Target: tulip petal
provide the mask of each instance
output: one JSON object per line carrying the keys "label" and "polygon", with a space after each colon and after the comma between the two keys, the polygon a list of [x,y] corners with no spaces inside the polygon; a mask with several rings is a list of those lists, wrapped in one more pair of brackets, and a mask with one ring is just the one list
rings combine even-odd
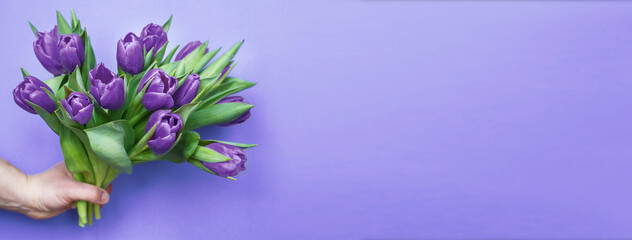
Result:
{"label": "tulip petal", "polygon": [[144,107],[148,110],[153,111],[162,108],[170,108],[172,107],[174,103],[172,98],[173,97],[169,95],[164,93],[145,93],[145,94],[142,98],[142,103]]}
{"label": "tulip petal", "polygon": [[148,146],[151,151],[158,155],[166,153],[173,145],[176,139],[176,134],[170,134],[162,138],[158,138],[149,140],[147,143]]}

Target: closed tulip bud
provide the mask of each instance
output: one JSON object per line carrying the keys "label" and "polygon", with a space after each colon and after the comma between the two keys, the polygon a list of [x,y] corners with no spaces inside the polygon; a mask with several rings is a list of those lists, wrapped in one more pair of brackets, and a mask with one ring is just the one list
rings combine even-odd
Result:
{"label": "closed tulip bud", "polygon": [[60,101],[62,105],[70,115],[71,119],[77,122],[82,125],[85,125],[91,119],[93,112],[93,105],[91,102],[89,97],[83,93],[79,92],[71,92],[67,98]]}
{"label": "closed tulip bud", "polygon": [[207,145],[206,147],[215,151],[231,159],[230,161],[212,163],[206,162],[201,162],[204,166],[218,175],[218,176],[223,177],[235,176],[240,172],[246,170],[245,163],[247,160],[246,154],[244,150],[238,147],[231,145],[217,142]]}
{"label": "closed tulip bud", "polygon": [[125,87],[123,79],[119,77],[114,73],[105,67],[103,63],[99,63],[95,68],[89,71],[90,89],[90,93],[103,108],[111,110],[115,110],[121,107],[125,100]]}
{"label": "closed tulip bud", "polygon": [[[184,46],[175,57],[175,61],[178,61],[184,58],[189,54],[203,44],[202,43],[201,41],[192,41]],[[205,54],[208,53],[208,47],[207,49],[206,47]]]}
{"label": "closed tulip bud", "polygon": [[183,83],[178,89],[173,96],[174,102],[174,108],[178,108],[189,103],[196,97],[200,84],[200,78],[198,74],[193,73],[188,76]]}
{"label": "closed tulip bud", "polygon": [[64,68],[61,64],[57,45],[58,43],[58,32],[56,24],[55,27],[49,32],[38,32],[36,41],[33,44],[34,51],[37,58],[46,70],[54,75],[59,75],[65,73]]}
{"label": "closed tulip bud", "polygon": [[183,125],[182,119],[180,115],[176,113],[172,113],[167,109],[162,109],[154,112],[148,119],[146,127],[146,133],[156,124],[156,128],[154,133],[150,140],[146,143],[151,151],[158,155],[163,154],[169,151],[174,144],[176,140],[178,132],[182,129]]}
{"label": "closed tulip bud", "polygon": [[73,72],[78,65],[80,68],[83,63],[85,55],[85,50],[83,42],[81,38],[78,34],[72,33],[74,34],[60,35],[57,45],[59,52],[59,56],[60,62],[66,72]]}
{"label": "closed tulip bud", "polygon": [[124,71],[130,74],[135,75],[141,72],[143,68],[144,64],[143,48],[142,43],[139,38],[135,34],[130,32],[122,39],[118,41],[117,48],[117,58],[118,66]]}
{"label": "closed tulip bud", "polygon": [[[228,123],[218,125],[221,126],[229,126],[245,122],[251,115],[250,110],[247,110],[245,113],[236,119]],[[222,99],[215,104],[231,103],[236,102],[245,103],[249,103],[245,101],[243,97],[239,96],[230,96]]]}
{"label": "closed tulip bud", "polygon": [[152,58],[156,53],[168,40],[167,35],[162,26],[156,24],[150,23],[142,29],[140,37],[141,41],[147,52],[149,52],[152,48],[154,49]]}
{"label": "closed tulip bud", "polygon": [[139,93],[145,85],[149,84],[142,98],[142,104],[147,110],[152,111],[163,108],[169,108],[173,107],[174,103],[173,97],[172,97],[176,90],[178,82],[176,78],[170,76],[160,69],[152,69],[143,76],[138,88]]}
{"label": "closed tulip bud", "polygon": [[54,102],[46,92],[43,88],[47,89],[52,93],[53,92],[51,88],[43,82],[35,77],[31,76],[26,76],[22,82],[13,90],[13,98],[17,105],[28,112],[33,114],[37,114],[35,110],[29,105],[27,101],[29,101],[42,108],[48,112],[52,113],[56,110],[56,106]]}

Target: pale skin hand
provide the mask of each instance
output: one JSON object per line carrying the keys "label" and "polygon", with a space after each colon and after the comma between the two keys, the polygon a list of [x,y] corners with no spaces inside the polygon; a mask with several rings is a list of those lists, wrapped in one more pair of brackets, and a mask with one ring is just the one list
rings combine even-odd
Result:
{"label": "pale skin hand", "polygon": [[57,164],[44,172],[34,175],[27,175],[0,157],[0,208],[21,213],[35,219],[44,219],[56,216],[71,208],[75,201],[82,200],[102,205],[109,201],[109,193],[111,193],[111,185],[105,190],[92,185],[79,182],[73,179],[71,175],[67,170],[63,161]]}

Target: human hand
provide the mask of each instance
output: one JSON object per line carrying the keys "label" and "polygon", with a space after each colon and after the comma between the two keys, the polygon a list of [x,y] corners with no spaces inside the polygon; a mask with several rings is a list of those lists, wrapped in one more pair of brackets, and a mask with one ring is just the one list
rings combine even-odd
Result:
{"label": "human hand", "polygon": [[76,181],[66,169],[64,162],[60,162],[46,171],[39,174],[26,176],[26,186],[23,192],[23,203],[20,212],[34,219],[44,219],[56,216],[72,208],[72,204],[76,201],[81,200],[88,201],[96,204],[105,205],[109,200],[109,195],[112,190],[111,184],[105,190],[92,185]]}

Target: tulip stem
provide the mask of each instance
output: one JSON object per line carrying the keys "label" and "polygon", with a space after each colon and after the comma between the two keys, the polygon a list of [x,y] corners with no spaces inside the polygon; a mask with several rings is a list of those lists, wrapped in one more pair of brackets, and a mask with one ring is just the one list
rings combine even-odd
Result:
{"label": "tulip stem", "polygon": [[146,108],[142,108],[140,112],[135,114],[129,121],[130,125],[133,127],[137,123],[149,113],[150,112],[145,109]]}
{"label": "tulip stem", "polygon": [[91,226],[93,222],[93,214],[94,204],[90,203],[88,203],[87,214],[87,221],[88,225],[90,225]]}
{"label": "tulip stem", "polygon": [[101,219],[101,215],[100,211],[101,205],[97,204],[95,204],[94,207],[94,212],[95,218],[96,220],[100,220]]}
{"label": "tulip stem", "polygon": [[81,227],[85,227],[85,225],[87,222],[87,202],[85,201],[77,201],[77,210],[79,217],[79,224]]}

